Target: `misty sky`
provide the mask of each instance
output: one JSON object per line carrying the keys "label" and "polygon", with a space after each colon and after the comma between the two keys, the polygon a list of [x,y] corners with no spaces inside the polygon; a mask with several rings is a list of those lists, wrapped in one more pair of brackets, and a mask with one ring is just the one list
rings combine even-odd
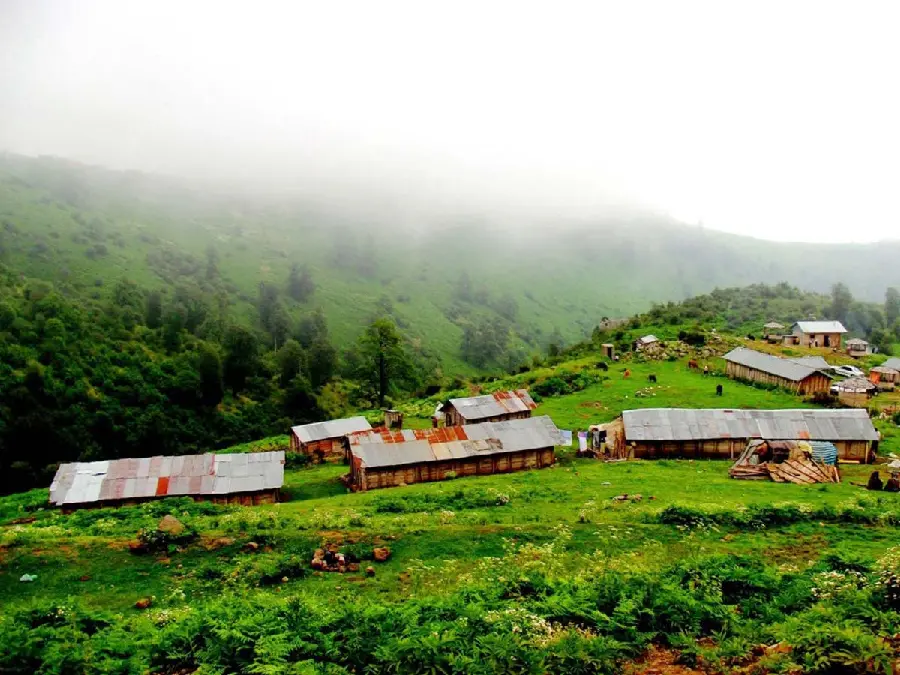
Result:
{"label": "misty sky", "polygon": [[457,208],[488,208],[504,214],[590,215],[618,205],[641,204],[708,227],[769,238],[814,241],[866,241],[900,237],[900,88],[898,84],[900,3],[760,2],[389,2],[296,2],[0,0],[0,148],[29,154],[54,154],[110,166],[243,181],[258,187],[386,193],[398,200]]}

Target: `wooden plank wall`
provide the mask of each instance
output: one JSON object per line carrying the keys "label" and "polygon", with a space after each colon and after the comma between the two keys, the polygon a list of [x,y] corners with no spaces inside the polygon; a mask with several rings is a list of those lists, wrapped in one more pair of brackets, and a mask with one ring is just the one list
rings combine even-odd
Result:
{"label": "wooden plank wall", "polygon": [[729,361],[726,366],[726,374],[733,379],[739,379],[776,386],[801,394],[810,394],[820,392],[827,392],[830,388],[830,379],[822,373],[814,373],[800,382],[796,382],[768,373]]}
{"label": "wooden plank wall", "polygon": [[505,473],[524,470],[544,468],[553,464],[555,457],[553,447],[537,450],[533,450],[448,461],[427,463],[405,466],[377,468],[364,468],[359,466],[357,461],[352,462],[349,483],[353,490],[367,490],[423,482],[446,480],[450,472],[457,477]]}

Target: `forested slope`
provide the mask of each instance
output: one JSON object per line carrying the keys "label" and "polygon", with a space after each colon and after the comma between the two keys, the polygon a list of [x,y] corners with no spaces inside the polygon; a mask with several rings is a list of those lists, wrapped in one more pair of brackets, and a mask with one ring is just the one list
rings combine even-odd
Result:
{"label": "forested slope", "polygon": [[195,298],[224,308],[248,326],[281,336],[277,325],[259,326],[258,309],[263,293],[293,321],[321,307],[337,346],[349,345],[374,316],[387,314],[447,372],[470,374],[487,367],[508,367],[552,342],[570,342],[586,336],[603,316],[626,316],[647,309],[653,301],[679,300],[718,287],[784,281],[808,290],[827,291],[835,281],[845,281],[856,296],[880,301],[887,286],[900,284],[897,244],[824,246],[777,244],[687,227],[657,215],[625,210],[598,219],[512,222],[475,215],[413,215],[389,206],[339,208],[328,202],[193,189],[171,179],[130,172],[114,172],[56,159],[1,155],[0,160],[0,262],[31,277],[65,283],[70,293],[106,299],[119,279],[128,278],[147,291],[160,291],[163,307]]}

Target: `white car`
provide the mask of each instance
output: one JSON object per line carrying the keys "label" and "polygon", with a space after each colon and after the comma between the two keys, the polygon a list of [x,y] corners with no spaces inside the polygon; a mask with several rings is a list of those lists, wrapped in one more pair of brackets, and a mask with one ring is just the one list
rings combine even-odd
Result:
{"label": "white car", "polygon": [[850,365],[843,365],[841,366],[834,366],[832,369],[835,374],[844,377],[865,377],[864,373],[857,367]]}

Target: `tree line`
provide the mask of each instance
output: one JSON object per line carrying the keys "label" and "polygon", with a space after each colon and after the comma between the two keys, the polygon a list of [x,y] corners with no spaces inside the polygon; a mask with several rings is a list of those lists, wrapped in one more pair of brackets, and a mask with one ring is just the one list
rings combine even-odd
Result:
{"label": "tree line", "polygon": [[284,290],[261,284],[254,323],[231,315],[227,301],[187,286],[166,295],[120,279],[106,301],[74,296],[68,288],[22,277],[0,266],[0,490],[7,491],[48,484],[59,462],[202,452],[286,431],[292,425],[341,414],[349,409],[388,405],[393,397],[418,390],[430,375],[425,364],[389,317],[375,316],[351,347],[340,353],[332,343],[324,313],[317,309],[294,322],[283,307],[281,295],[312,292],[302,270],[293,271]]}

